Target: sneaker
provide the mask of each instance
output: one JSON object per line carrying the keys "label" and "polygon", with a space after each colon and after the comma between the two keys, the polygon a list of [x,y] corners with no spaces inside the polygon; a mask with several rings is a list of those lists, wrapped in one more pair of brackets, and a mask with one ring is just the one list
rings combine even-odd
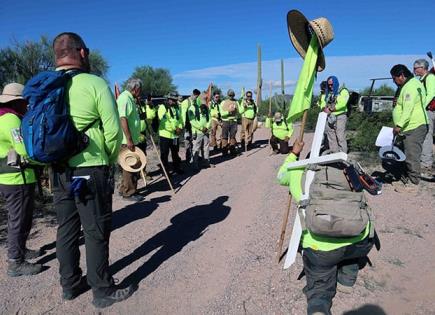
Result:
{"label": "sneaker", "polygon": [[127,201],[136,202],[140,202],[144,200],[144,197],[138,194],[133,194],[135,195],[127,196],[123,196],[122,199]]}
{"label": "sneaker", "polygon": [[128,298],[133,294],[134,290],[132,286],[128,286],[127,288],[119,288],[119,287],[115,285],[110,290],[107,294],[101,297],[96,297],[94,296],[92,303],[95,307],[100,308],[105,308],[112,305],[113,304],[124,300]]}
{"label": "sneaker", "polygon": [[24,275],[34,275],[40,273],[42,270],[42,264],[30,263],[25,260],[21,261],[9,260],[8,264],[7,275],[11,277],[16,277]]}
{"label": "sneaker", "polygon": [[338,282],[337,283],[337,291],[341,292],[342,293],[348,294],[352,293],[353,290],[351,286],[346,286]]}
{"label": "sneaker", "polygon": [[35,259],[41,256],[42,256],[43,252],[41,249],[34,250],[26,248],[25,251],[25,260]]}
{"label": "sneaker", "polygon": [[420,177],[426,179],[432,179],[433,175],[432,173],[432,169],[428,168],[422,168],[421,172]]}
{"label": "sneaker", "polygon": [[79,284],[74,287],[70,289],[63,289],[63,290],[62,298],[65,300],[72,300],[74,299],[83,293],[90,289],[90,288],[86,281],[84,277],[81,277]]}

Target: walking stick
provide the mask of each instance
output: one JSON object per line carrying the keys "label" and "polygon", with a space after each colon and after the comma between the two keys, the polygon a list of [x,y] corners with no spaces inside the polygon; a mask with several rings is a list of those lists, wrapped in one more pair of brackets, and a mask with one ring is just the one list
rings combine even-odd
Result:
{"label": "walking stick", "polygon": [[163,171],[165,176],[167,180],[173,195],[175,195],[175,191],[174,190],[171,182],[164,165],[161,159],[160,154],[156,146],[153,138],[153,134],[150,129],[147,123],[146,125],[147,131],[150,136],[151,141],[154,149],[156,153]]}
{"label": "walking stick", "polygon": [[[278,241],[277,254],[277,259],[278,263],[279,263],[281,255],[283,243],[285,236],[288,219],[290,212],[292,197],[292,196],[289,192],[288,203],[286,209],[284,213],[281,229],[280,237]],[[303,114],[303,115],[299,137],[299,141],[303,140],[305,124],[306,124],[307,114],[307,110],[305,110]]]}

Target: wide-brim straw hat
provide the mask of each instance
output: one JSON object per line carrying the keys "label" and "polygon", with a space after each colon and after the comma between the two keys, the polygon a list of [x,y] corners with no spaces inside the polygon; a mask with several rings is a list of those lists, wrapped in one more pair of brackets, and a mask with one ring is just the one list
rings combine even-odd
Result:
{"label": "wide-brim straw hat", "polygon": [[287,23],[290,39],[293,45],[302,58],[304,59],[310,43],[311,37],[313,34],[317,37],[319,44],[317,67],[317,71],[320,72],[325,69],[325,58],[323,50],[334,38],[334,34],[332,26],[328,19],[321,17],[310,21],[300,12],[296,10],[290,10],[287,15]]}
{"label": "wide-brim straw hat", "polygon": [[118,158],[118,164],[125,170],[129,172],[139,172],[145,168],[147,161],[145,153],[139,148],[135,145],[135,151],[130,151],[127,147],[123,147],[120,152]]}
{"label": "wide-brim straw hat", "polygon": [[381,159],[392,160],[399,162],[401,162],[405,161],[406,157],[406,156],[402,150],[401,150],[396,146],[383,146],[379,151],[379,155]]}
{"label": "wide-brim straw hat", "polygon": [[16,100],[21,99],[23,99],[22,95],[24,87],[22,84],[16,83],[11,83],[6,85],[3,89],[2,93],[0,96],[0,103],[5,103]]}

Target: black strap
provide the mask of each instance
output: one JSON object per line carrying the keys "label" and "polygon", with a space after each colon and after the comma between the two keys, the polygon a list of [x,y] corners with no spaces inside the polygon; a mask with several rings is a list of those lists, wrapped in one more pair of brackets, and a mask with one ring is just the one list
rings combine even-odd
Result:
{"label": "black strap", "polygon": [[[98,118],[94,120],[89,124],[82,130],[80,131],[83,133],[87,132],[94,124],[100,120],[100,118]],[[100,126],[101,128],[101,125]]]}

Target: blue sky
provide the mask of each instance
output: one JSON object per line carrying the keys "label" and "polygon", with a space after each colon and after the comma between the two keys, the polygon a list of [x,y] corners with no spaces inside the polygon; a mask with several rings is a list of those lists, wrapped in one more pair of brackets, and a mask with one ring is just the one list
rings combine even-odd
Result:
{"label": "blue sky", "polygon": [[298,75],[302,62],[290,43],[286,23],[286,13],[292,9],[299,9],[310,19],[326,16],[334,27],[335,39],[325,50],[327,69],[319,75],[319,80],[334,73],[350,88],[359,89],[369,85],[369,78],[387,76],[390,68],[396,63],[406,63],[410,68],[415,57],[424,57],[428,50],[435,50],[435,25],[433,21],[435,10],[435,1],[373,1],[282,1],[277,0],[205,1],[129,1],[81,1],[28,0],[23,1],[8,1],[8,5],[0,5],[0,48],[9,45],[11,39],[24,40],[37,40],[40,35],[54,36],[63,31],[73,31],[79,33],[91,49],[98,49],[110,64],[109,78],[111,83],[125,81],[137,66],[148,65],[170,69],[179,92],[187,94],[195,87],[204,89],[211,80],[223,88],[254,88],[256,80],[256,45],[261,43],[263,60],[263,75],[265,94],[269,93],[267,82],[280,80],[279,59],[285,58],[287,91],[291,92]]}

